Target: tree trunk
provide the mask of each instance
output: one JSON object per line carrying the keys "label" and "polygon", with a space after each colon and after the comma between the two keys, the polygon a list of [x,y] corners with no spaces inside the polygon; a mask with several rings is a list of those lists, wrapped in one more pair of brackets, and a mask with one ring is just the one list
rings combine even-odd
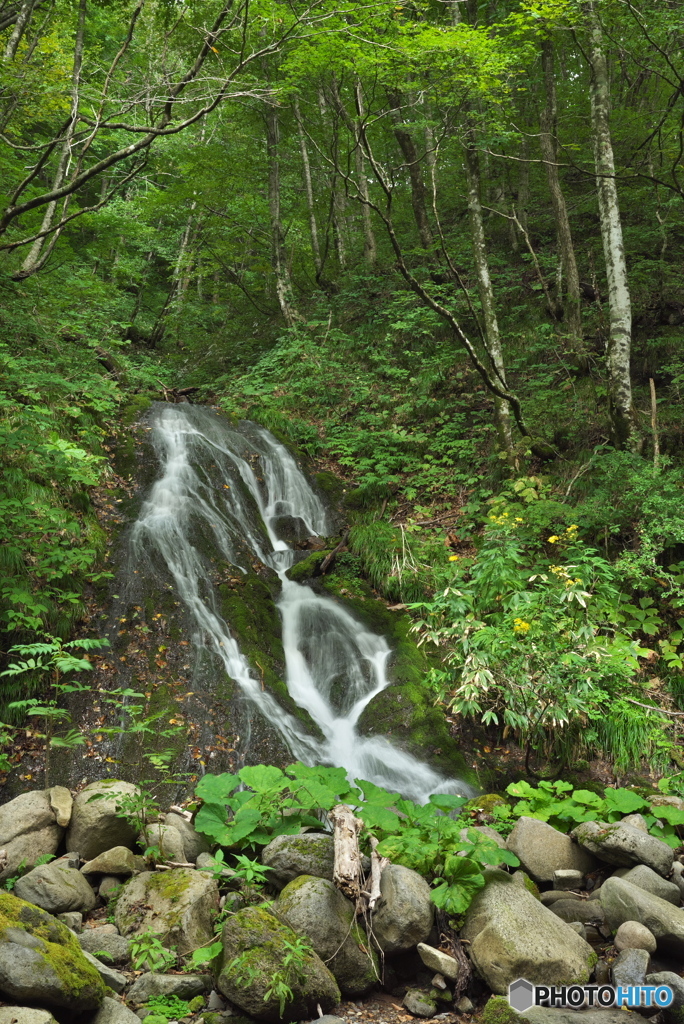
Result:
{"label": "tree trunk", "polygon": [[[53,190],[59,189],[65,180],[71,161],[71,150],[74,132],[77,123],[80,93],[80,83],[83,54],[85,23],[87,0],[80,0],[72,74],[70,119],[65,131],[65,137],[63,141],[53,182]],[[38,272],[45,265],[56,245],[60,232],[59,227],[52,235],[51,239],[47,243],[47,235],[37,238],[25,258],[19,271],[13,276],[13,280],[23,280]],[[58,201],[54,200],[47,205],[41,225],[40,232],[47,232],[52,225]],[[62,218],[66,212],[70,197],[68,195],[63,203]]]}
{"label": "tree trunk", "polygon": [[314,198],[309,158],[298,98],[294,102],[295,117],[298,129],[303,170],[304,182],[308,208],[313,259],[316,273],[316,280],[319,280],[322,269],[322,264],[315,213]]}
{"label": "tree trunk", "polygon": [[272,263],[275,279],[276,293],[280,308],[289,328],[299,319],[295,306],[292,286],[286,259],[284,234],[282,226],[280,199],[280,173],[278,147],[279,143],[279,132],[278,109],[273,103],[267,103],[265,113],[268,163],[268,194],[271,225],[272,249]]}
{"label": "tree trunk", "polygon": [[[480,197],[480,176],[478,152],[470,140],[465,149],[465,166],[468,194],[468,202],[474,255],[478,284],[478,289],[484,324],[485,343],[495,376],[502,388],[506,389],[505,371],[492,285],[490,276]],[[506,453],[512,465],[516,462],[512,437],[511,418],[509,405],[501,396],[495,395],[494,400],[497,426],[501,447]]]}
{"label": "tree trunk", "polygon": [[610,333],[607,349],[608,387],[613,441],[618,447],[632,447],[638,439],[632,400],[630,369],[631,335],[631,305],[614,166],[614,159],[610,129],[610,88],[601,27],[593,0],[585,8],[589,22],[589,57],[591,69],[590,97],[599,211],[608,290]]}
{"label": "tree trunk", "polygon": [[426,191],[424,184],[418,155],[413,137],[402,125],[400,110],[403,104],[402,96],[397,92],[389,92],[388,97],[390,105],[393,112],[394,128],[394,134],[404,157],[409,175],[411,187],[411,202],[422,248],[431,253],[433,246],[433,235],[427,213]]}
{"label": "tree trunk", "polygon": [[362,218],[364,238],[364,257],[369,266],[374,266],[377,258],[377,247],[372,222],[371,209],[369,205],[369,196],[368,181],[366,175],[361,124],[363,120],[364,112],[363,99],[360,82],[357,80],[355,91],[356,105],[358,121],[357,125],[355,153],[357,183],[362,202]]}
{"label": "tree trunk", "polygon": [[[566,293],[563,304],[570,348],[578,355],[583,354],[584,350],[581,314],[580,284],[567,208],[561,187],[557,164],[557,148],[556,141],[557,111],[553,42],[549,36],[542,41],[542,64],[544,75],[546,102],[540,114],[540,146],[545,163],[561,258],[563,276],[565,281]],[[562,295],[558,292],[558,302],[560,306]]]}
{"label": "tree trunk", "polygon": [[14,60],[20,43],[30,19],[36,0],[25,0],[20,9],[12,32],[6,45],[3,58],[3,63],[8,63]]}

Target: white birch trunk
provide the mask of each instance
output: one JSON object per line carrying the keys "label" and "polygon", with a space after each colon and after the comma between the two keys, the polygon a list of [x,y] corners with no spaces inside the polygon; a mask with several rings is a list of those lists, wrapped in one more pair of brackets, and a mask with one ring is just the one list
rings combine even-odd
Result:
{"label": "white birch trunk", "polygon": [[589,22],[589,56],[591,68],[591,110],[594,139],[594,152],[600,221],[607,280],[610,321],[610,334],[607,350],[608,385],[611,421],[614,443],[621,447],[631,447],[637,439],[633,413],[630,368],[631,338],[631,304],[615,174],[614,158],[610,129],[610,92],[607,65],[603,45],[603,33],[593,0],[585,6]]}

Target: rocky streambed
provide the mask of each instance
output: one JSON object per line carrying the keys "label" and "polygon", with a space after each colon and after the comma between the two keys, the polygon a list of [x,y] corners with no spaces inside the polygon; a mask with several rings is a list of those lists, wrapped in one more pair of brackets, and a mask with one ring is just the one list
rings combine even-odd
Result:
{"label": "rocky streambed", "polygon": [[[278,836],[261,851],[261,863],[269,868],[267,890],[257,888],[249,874],[212,855],[208,840],[194,829],[189,813],[178,807],[142,829],[120,811],[139,794],[132,783],[108,780],[91,784],[74,795],[62,786],[23,794],[0,808],[0,877],[7,889],[0,898],[0,1024],[138,1024],[161,1024],[170,1019],[196,1024],[250,1021],[309,1021],[331,1014],[345,1020],[393,1021],[436,1017],[448,1021],[482,1015],[486,1024],[565,1022],[572,1011],[539,1007],[517,1014],[506,1000],[509,983],[523,977],[534,984],[669,985],[675,994],[672,1005],[659,1013],[665,1024],[681,1024],[684,1007],[684,864],[668,844],[650,835],[640,814],[613,823],[583,822],[568,836],[536,818],[521,817],[506,840],[488,825],[472,826],[518,856],[520,868],[493,867],[485,871],[485,883],[461,919],[449,921],[434,909],[429,883],[414,870],[389,862],[381,872],[380,897],[371,912],[357,914],[355,906],[334,883],[334,841],[325,830]],[[630,1011],[590,1010],[581,1013],[586,1024],[626,1024]],[[193,954],[208,949],[205,964]]]}

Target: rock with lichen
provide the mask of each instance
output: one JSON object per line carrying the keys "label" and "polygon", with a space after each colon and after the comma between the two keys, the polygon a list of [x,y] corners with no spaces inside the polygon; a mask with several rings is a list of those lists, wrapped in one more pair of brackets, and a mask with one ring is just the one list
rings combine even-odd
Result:
{"label": "rock with lichen", "polygon": [[179,868],[162,872],[143,872],[129,880],[122,888],[115,910],[115,922],[123,936],[135,936],[147,931],[157,934],[165,947],[176,947],[179,954],[187,953],[210,942],[213,937],[213,915],[218,911],[219,895],[216,880],[206,873],[187,868]]}

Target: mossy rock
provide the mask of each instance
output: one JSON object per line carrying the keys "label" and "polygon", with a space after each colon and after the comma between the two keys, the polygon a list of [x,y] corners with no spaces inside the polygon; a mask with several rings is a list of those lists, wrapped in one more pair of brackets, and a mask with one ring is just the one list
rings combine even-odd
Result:
{"label": "mossy rock", "polygon": [[166,947],[176,947],[180,955],[187,953],[211,941],[213,937],[213,917],[218,910],[219,896],[216,880],[204,872],[183,868],[178,868],[163,872],[143,872],[129,880],[123,887],[118,897],[115,912],[115,922],[123,936],[136,936],[148,931],[155,933]]}
{"label": "mossy rock", "polygon": [[[302,950],[293,963],[291,948],[299,939],[294,930],[269,911],[261,907],[249,907],[225,921],[222,931],[223,950],[217,964],[216,988],[232,1003],[254,1018],[272,1023],[305,1020],[316,1017],[318,1003],[324,1013],[331,1011],[341,1000],[340,992],[334,977],[313,950]],[[278,996],[272,991],[277,978],[292,991],[281,1016]],[[289,955],[290,964],[284,959]]]}
{"label": "mossy rock", "polygon": [[501,794],[497,793],[491,793],[478,796],[468,801],[463,808],[463,812],[472,811],[478,811],[487,814],[492,814],[495,807],[500,806],[510,806],[509,800]]}
{"label": "mossy rock", "polygon": [[36,1002],[80,1012],[98,1009],[108,990],[96,969],[87,961],[76,938],[65,925],[43,910],[8,893],[1,893],[0,898],[0,991],[4,996],[23,1002]]}
{"label": "mossy rock", "polygon": [[484,1024],[531,1024],[526,1017],[511,1007],[506,997],[497,995],[493,995],[488,1001],[483,1010],[481,1019]]}

